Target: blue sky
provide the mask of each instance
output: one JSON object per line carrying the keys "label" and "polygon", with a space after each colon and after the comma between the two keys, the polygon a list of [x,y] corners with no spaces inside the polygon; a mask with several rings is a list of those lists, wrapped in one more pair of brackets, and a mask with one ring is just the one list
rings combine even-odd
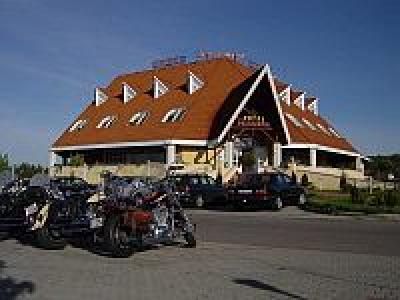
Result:
{"label": "blue sky", "polygon": [[8,152],[14,162],[27,161],[47,164],[49,145],[92,98],[94,87],[106,85],[116,75],[149,67],[152,60],[177,55],[194,55],[199,50],[218,50],[243,52],[258,63],[268,63],[276,75],[320,98],[320,109],[355,146],[366,154],[389,153],[400,152],[400,100],[397,88],[400,77],[400,0],[325,1],[316,0],[302,1],[250,1],[144,1],[0,0],[0,153]]}

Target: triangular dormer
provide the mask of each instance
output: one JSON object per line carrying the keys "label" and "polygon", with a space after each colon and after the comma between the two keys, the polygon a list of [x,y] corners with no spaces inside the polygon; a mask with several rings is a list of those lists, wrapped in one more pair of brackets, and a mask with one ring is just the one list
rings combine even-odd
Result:
{"label": "triangular dormer", "polygon": [[188,93],[191,94],[195,93],[197,91],[203,87],[204,83],[204,82],[194,75],[192,72],[188,71],[188,83],[187,81],[188,89]]}
{"label": "triangular dormer", "polygon": [[290,97],[291,89],[289,85],[288,87],[283,90],[279,95],[279,99],[283,102],[284,102],[288,105],[292,104],[291,103],[291,95]]}
{"label": "triangular dormer", "polygon": [[163,83],[155,76],[154,75],[153,82],[153,86],[154,98],[156,99],[167,93],[168,89],[168,87]]}
{"label": "triangular dormer", "polygon": [[124,81],[123,86],[123,99],[124,103],[126,103],[133,99],[137,94],[137,92],[130,86],[126,83]]}
{"label": "triangular dormer", "polygon": [[307,98],[305,102],[306,102],[306,109],[312,112],[316,115],[318,115],[318,102],[319,102],[317,98]]}
{"label": "triangular dormer", "polygon": [[95,100],[96,106],[100,106],[100,105],[108,100],[108,97],[104,91],[100,88],[95,88]]}
{"label": "triangular dormer", "polygon": [[305,100],[305,96],[304,92],[300,92],[300,94],[294,99],[293,103],[303,110],[305,109],[305,105],[304,104]]}

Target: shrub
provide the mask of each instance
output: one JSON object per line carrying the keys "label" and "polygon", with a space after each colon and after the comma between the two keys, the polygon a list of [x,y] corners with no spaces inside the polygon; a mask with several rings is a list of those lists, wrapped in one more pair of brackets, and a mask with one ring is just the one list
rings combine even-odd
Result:
{"label": "shrub", "polygon": [[293,183],[297,183],[297,177],[295,173],[294,174],[294,170],[293,172],[292,170],[291,179]]}
{"label": "shrub", "polygon": [[302,186],[307,187],[309,184],[309,182],[307,174],[303,174],[301,178],[301,184]]}
{"label": "shrub", "polygon": [[83,166],[84,164],[84,159],[83,155],[77,154],[73,156],[72,156],[69,163],[69,166],[75,166],[73,167]]}

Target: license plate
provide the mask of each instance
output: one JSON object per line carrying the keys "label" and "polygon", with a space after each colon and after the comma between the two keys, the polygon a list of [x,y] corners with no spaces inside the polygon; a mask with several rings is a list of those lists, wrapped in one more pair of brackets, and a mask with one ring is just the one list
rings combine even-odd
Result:
{"label": "license plate", "polygon": [[252,190],[239,190],[238,192],[241,194],[252,194]]}

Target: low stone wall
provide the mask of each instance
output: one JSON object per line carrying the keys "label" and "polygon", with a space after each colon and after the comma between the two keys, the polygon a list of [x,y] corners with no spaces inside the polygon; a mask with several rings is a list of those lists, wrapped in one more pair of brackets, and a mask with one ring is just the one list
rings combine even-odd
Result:
{"label": "low stone wall", "polygon": [[360,187],[364,187],[369,185],[369,178],[365,176],[362,171],[356,170],[346,170],[331,168],[321,168],[323,167],[312,168],[308,166],[301,166],[293,164],[289,164],[288,168],[284,171],[290,176],[294,172],[299,182],[304,174],[308,175],[307,176],[309,181],[319,190],[340,190],[340,179],[344,173],[348,183]]}
{"label": "low stone wall", "polygon": [[50,170],[50,175],[55,177],[68,176],[73,176],[78,177],[84,179],[90,183],[96,184],[100,182],[100,176],[103,172],[108,171],[116,175],[123,176],[145,176],[152,177],[161,178],[165,177],[166,173],[165,165],[160,163],[155,163],[151,162],[147,164],[133,165],[114,165],[110,166],[104,165],[88,166],[76,167],[66,166],[62,166],[52,167]]}

